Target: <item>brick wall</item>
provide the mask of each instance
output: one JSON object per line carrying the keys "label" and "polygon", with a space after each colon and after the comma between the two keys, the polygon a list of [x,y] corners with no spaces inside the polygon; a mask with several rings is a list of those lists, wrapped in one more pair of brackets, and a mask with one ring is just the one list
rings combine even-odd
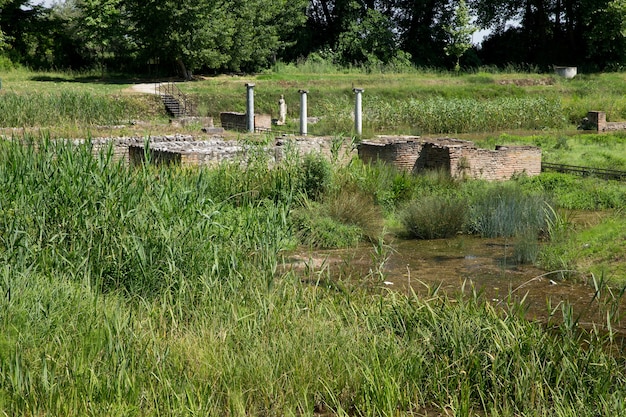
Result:
{"label": "brick wall", "polygon": [[513,146],[507,147],[497,146],[496,150],[492,150],[473,148],[456,148],[451,151],[451,174],[456,177],[465,177],[489,180],[506,180],[511,178],[516,175],[523,174],[530,176],[535,176],[541,174],[541,148],[530,146]]}
{"label": "brick wall", "polygon": [[331,160],[336,160],[343,164],[349,162],[355,154],[355,149],[352,148],[352,144],[350,140],[340,139],[329,137],[302,137],[297,136],[293,137],[285,137],[277,138],[275,142],[274,157],[277,163],[291,156],[300,157],[309,153],[318,153]]}
{"label": "brick wall", "polygon": [[402,170],[411,171],[415,170],[416,163],[422,149],[423,143],[418,137],[405,137],[395,140],[384,136],[381,141],[365,141],[360,143],[357,148],[359,158],[366,163],[371,163],[376,161],[380,161],[390,165],[393,165]]}
{"label": "brick wall", "polygon": [[472,142],[447,139],[423,140],[419,139],[413,140],[399,139],[398,141],[386,140],[379,142],[365,142],[359,145],[359,157],[366,162],[371,162],[379,160],[395,166],[399,169],[416,173],[425,170],[441,169],[447,171],[454,177],[463,177],[490,180],[506,180],[517,174],[525,173],[530,176],[539,175],[541,171],[541,148],[526,146],[496,147],[496,151],[476,148]]}
{"label": "brick wall", "polygon": [[583,128],[591,130],[595,130],[599,132],[615,131],[626,130],[626,122],[606,122],[606,113],[601,111],[590,111],[587,115],[587,121],[585,122]]}

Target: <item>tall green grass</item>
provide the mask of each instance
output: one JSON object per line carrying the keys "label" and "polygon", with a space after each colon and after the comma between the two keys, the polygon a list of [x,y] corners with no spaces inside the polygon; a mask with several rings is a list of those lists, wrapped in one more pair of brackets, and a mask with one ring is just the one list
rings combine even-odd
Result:
{"label": "tall green grass", "polygon": [[528,129],[559,128],[564,126],[564,118],[559,101],[540,97],[506,97],[483,100],[468,98],[435,98],[392,101],[383,101],[375,97],[368,98],[370,105],[365,111],[365,121],[381,131],[397,129],[398,126],[409,126],[421,133],[466,133],[499,131],[509,129]]}
{"label": "tall green grass", "polygon": [[76,92],[67,90],[54,93],[42,93],[18,94],[11,92],[0,94],[0,125],[4,127],[43,127],[72,125],[100,125],[126,123],[148,112],[152,113],[145,104],[128,96],[111,97],[102,95],[97,95],[86,92]]}
{"label": "tall green grass", "polygon": [[536,235],[546,230],[548,222],[548,215],[552,212],[546,211],[548,200],[546,196],[534,193],[523,193],[519,186],[512,184],[499,184],[486,188],[472,199],[471,208],[469,230],[483,237],[511,237],[521,233],[532,233]]}
{"label": "tall green grass", "polygon": [[294,232],[288,222],[301,194],[298,166],[287,164],[269,170],[264,160],[243,169],[238,163],[203,169],[131,168],[113,159],[111,151],[94,155],[88,144],[79,146],[45,141],[0,141],[0,409],[4,415],[123,416],[192,415],[353,415],[396,416],[431,410],[456,415],[619,415],[625,412],[626,381],[621,350],[608,351],[615,332],[581,331],[568,308],[562,309],[563,320],[544,327],[525,319],[522,306],[499,310],[474,295],[451,300],[435,295],[423,300],[413,294],[369,290],[345,281],[332,284],[325,268],[315,272],[321,280],[306,284],[294,273],[280,273],[279,256],[293,244]]}

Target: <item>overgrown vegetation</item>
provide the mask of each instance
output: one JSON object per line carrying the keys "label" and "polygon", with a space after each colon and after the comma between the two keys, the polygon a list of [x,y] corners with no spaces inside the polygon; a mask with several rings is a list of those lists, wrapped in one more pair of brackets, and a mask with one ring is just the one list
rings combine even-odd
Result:
{"label": "overgrown vegetation", "polygon": [[[613,332],[581,331],[571,311],[564,305],[561,320],[541,326],[524,318],[524,307],[494,308],[475,294],[451,300],[434,293],[428,298],[362,287],[311,266],[318,282],[303,283],[296,274],[279,272],[279,254],[294,246],[293,212],[305,209],[298,165],[287,163],[269,170],[265,160],[252,160],[245,170],[238,163],[200,169],[129,167],[113,159],[110,152],[93,156],[89,144],[75,146],[56,141],[1,141],[0,147],[0,328],[0,407],[6,415],[235,415],[410,415],[434,410],[455,415],[619,415],[625,411],[626,380],[621,349],[610,350]],[[464,185],[440,177],[410,178],[397,174],[369,176],[384,167],[369,168],[356,164],[343,169],[333,168],[333,177],[350,193],[359,197],[369,184],[388,182],[457,193]],[[315,204],[332,206],[333,192],[328,190]],[[410,197],[411,193],[398,192],[396,202]]]}
{"label": "overgrown vegetation", "polygon": [[[527,142],[539,144],[557,134],[562,141],[544,149],[549,157],[560,158],[575,145],[584,143],[584,135],[569,139],[589,109],[606,110],[608,119],[614,121],[626,119],[626,102],[623,91],[617,87],[625,81],[622,73],[588,75],[569,81],[561,80],[549,75],[504,72],[452,75],[446,72],[430,70],[416,70],[400,73],[322,68],[313,73],[305,73],[296,64],[253,76],[216,76],[178,84],[181,89],[192,97],[204,115],[213,116],[217,125],[221,111],[246,111],[245,82],[255,81],[255,112],[277,115],[277,99],[283,94],[288,106],[287,125],[274,128],[281,133],[297,133],[300,101],[299,89],[309,89],[308,112],[318,122],[309,124],[309,133],[313,135],[350,135],[353,129],[354,85],[363,88],[363,126],[365,138],[377,134],[450,134],[487,133],[500,141],[499,133],[525,130],[538,132]],[[0,92],[0,106],[12,110],[3,114],[2,127],[44,126],[55,131],[69,124],[79,124],[84,132],[98,124],[127,123],[132,120],[167,122],[167,117],[159,99],[148,95],[130,96],[128,88],[140,80],[124,78],[104,78],[92,72],[36,73],[25,70],[13,70],[2,75],[3,88]],[[623,161],[610,160],[615,148],[623,146],[620,133],[605,139],[606,150],[593,155],[600,163],[624,165]],[[84,114],[73,109],[85,108]]]}
{"label": "overgrown vegetation", "polygon": [[[80,74],[37,75],[19,69],[4,75],[0,103],[11,107],[2,124],[51,128],[52,138],[19,137],[0,141],[0,408],[5,415],[339,415],[413,415],[439,413],[463,416],[624,415],[626,380],[619,332],[621,291],[603,286],[624,281],[624,261],[626,187],[620,182],[553,173],[531,178],[520,176],[504,184],[452,179],[444,170],[411,175],[381,164],[367,165],[355,160],[342,167],[313,154],[300,161],[289,157],[270,170],[262,136],[248,141],[251,157],[243,165],[225,163],[212,168],[130,167],[114,159],[111,150],[93,155],[91,145],[52,140],[67,126],[89,131],[94,125],[146,118],[153,111],[119,92],[131,85],[112,80],[96,83]],[[284,91],[291,114],[297,113],[298,88],[310,88],[310,113],[323,118],[312,132],[350,133],[354,82],[365,88],[366,115],[386,109],[377,120],[370,116],[369,134],[386,130],[393,119],[399,132],[516,129],[527,111],[536,120],[525,128],[560,127],[517,135],[492,132],[475,140],[479,145],[534,144],[542,147],[544,161],[624,169],[624,135],[574,135],[571,124],[596,104],[610,104],[609,117],[619,118],[626,105],[619,90],[622,74],[586,76],[567,82],[535,74],[486,73],[461,75],[413,70],[410,74],[333,70],[332,75],[294,73],[295,66],[255,77],[259,111],[273,112],[276,97]],[[381,290],[392,235],[408,234],[421,238],[436,238],[463,233],[504,237],[513,247],[510,260],[602,280],[589,309],[596,309],[604,322],[585,331],[568,305],[550,306],[549,321],[540,325],[524,317],[525,307],[502,302],[494,308],[477,290],[461,287],[459,297],[432,293],[427,297]],[[305,262],[306,279],[281,263],[300,245],[310,249],[373,246],[369,275],[331,274],[326,263]],[[180,86],[205,101],[205,111],[244,110],[243,77],[217,77]],[[161,125],[137,126],[142,134]]]}

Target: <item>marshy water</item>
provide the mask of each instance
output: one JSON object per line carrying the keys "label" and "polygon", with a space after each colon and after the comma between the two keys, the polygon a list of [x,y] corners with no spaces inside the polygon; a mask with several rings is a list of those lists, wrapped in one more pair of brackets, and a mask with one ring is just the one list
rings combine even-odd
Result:
{"label": "marshy water", "polygon": [[[590,326],[594,323],[601,328],[606,322],[606,311],[612,303],[599,303],[591,277],[576,275],[564,277],[562,273],[542,270],[532,265],[516,265],[513,258],[514,242],[510,239],[491,239],[460,236],[452,239],[426,240],[408,240],[396,239],[382,248],[371,245],[351,249],[302,251],[286,259],[287,266],[301,273],[307,281],[331,279],[358,280],[374,283],[383,280],[386,288],[403,292],[414,291],[426,297],[435,290],[450,296],[451,301],[462,292],[469,294],[474,290],[485,300],[493,305],[506,307],[509,301],[522,301],[528,318],[547,321],[550,316],[559,322],[563,317],[562,308],[572,307],[574,319],[578,318],[581,326]],[[623,299],[612,306],[623,311],[624,304]],[[613,327],[615,331],[626,334],[626,328]]]}

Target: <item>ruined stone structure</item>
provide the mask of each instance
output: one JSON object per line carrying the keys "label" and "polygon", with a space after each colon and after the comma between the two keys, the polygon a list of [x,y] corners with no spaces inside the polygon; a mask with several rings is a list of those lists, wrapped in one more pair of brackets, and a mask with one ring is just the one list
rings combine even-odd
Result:
{"label": "ruined stone structure", "polygon": [[[297,158],[310,153],[317,153],[329,159],[346,162],[352,158],[354,151],[346,141],[338,141],[327,137],[317,138],[283,137],[276,140],[273,145],[253,145],[231,140],[225,140],[218,138],[199,141],[183,141],[151,142],[149,146],[150,161],[155,164],[177,164],[185,166],[213,166],[225,161],[246,164],[249,158],[260,156],[266,158],[270,165],[277,163],[291,157]],[[145,158],[145,148],[143,143],[134,143],[129,146],[129,160],[131,164],[141,163]]]}
{"label": "ruined stone structure", "polygon": [[[222,112],[220,115],[221,126],[225,129],[229,130],[246,131],[247,127],[247,117],[246,113],[230,112]],[[261,114],[255,114],[254,119],[255,131],[259,132],[266,131],[270,131],[272,122],[271,115]]]}
{"label": "ruined stone structure", "polygon": [[531,176],[539,175],[541,171],[541,149],[533,146],[498,146],[495,150],[479,149],[471,142],[454,139],[422,139],[418,137],[381,137],[380,141],[372,141],[362,142],[358,148],[359,157],[366,162],[382,161],[399,169],[415,173],[427,170],[443,169],[456,178],[470,178],[490,180],[506,180],[517,174],[525,174]]}
{"label": "ruined stone structure", "polygon": [[[317,153],[331,160],[341,163],[348,163],[356,154],[351,141],[328,137],[283,136],[278,138],[271,144],[251,144],[214,136],[205,140],[199,140],[189,135],[174,135],[170,136],[155,136],[148,139],[140,137],[97,138],[89,141],[95,153],[110,148],[114,158],[124,160],[131,164],[143,163],[147,154],[153,164],[176,164],[190,166],[211,166],[227,161],[246,165],[250,157],[263,157],[270,165],[292,158],[299,158],[309,153]],[[541,148],[529,146],[498,146],[495,150],[479,149],[471,142],[454,139],[426,139],[405,136],[401,137],[381,137],[375,141],[365,141],[358,145],[358,156],[365,162],[383,161],[402,170],[417,173],[425,170],[436,169],[446,170],[454,177],[478,178],[489,180],[506,180],[517,174],[538,175],[541,171]],[[71,140],[75,144],[81,144],[84,140]],[[144,149],[148,143],[148,152]]]}
{"label": "ruined stone structure", "polygon": [[[146,143],[151,147],[157,143],[190,143],[196,140],[190,135],[168,135],[166,136],[152,136],[148,138],[142,137],[121,137],[99,138],[94,138],[89,141],[92,147],[94,153],[111,150],[114,160],[122,160],[128,163],[132,162],[130,156],[129,148],[134,147],[141,147],[142,150]],[[84,144],[86,141],[83,139],[75,139],[68,141],[76,145]]]}
{"label": "ruined stone structure", "polygon": [[582,128],[586,130],[594,130],[598,132],[616,131],[621,130],[626,130],[626,122],[606,122],[606,113],[601,111],[589,111],[587,116],[583,122]]}
{"label": "ruined stone structure", "polygon": [[[110,151],[114,160],[122,160],[130,164],[143,163],[147,153],[150,157],[151,164],[177,164],[191,166],[212,166],[225,161],[246,164],[250,157],[260,156],[267,159],[269,165],[277,163],[289,158],[298,158],[309,153],[318,153],[327,158],[340,163],[347,163],[357,154],[350,140],[346,140],[327,137],[318,137],[314,138],[293,136],[289,135],[277,138],[272,144],[255,144],[223,139],[220,135],[215,135],[207,139],[199,140],[190,135],[170,135],[166,136],[95,138],[89,141],[93,152]],[[73,139],[66,142],[78,145],[86,143],[84,139]],[[144,149],[148,143],[148,152]]]}

